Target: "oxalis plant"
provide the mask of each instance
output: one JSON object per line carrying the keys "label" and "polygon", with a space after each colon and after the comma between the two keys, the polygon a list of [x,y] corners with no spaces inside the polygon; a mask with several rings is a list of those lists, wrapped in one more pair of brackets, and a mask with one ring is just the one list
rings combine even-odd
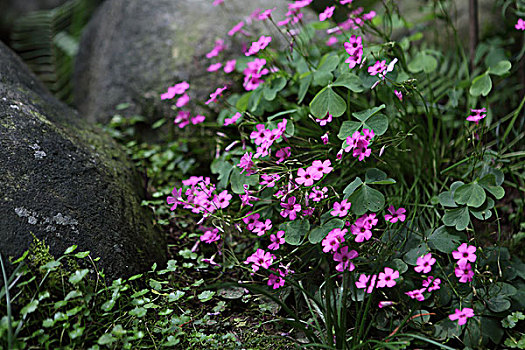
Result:
{"label": "oxalis plant", "polygon": [[[205,250],[210,268],[226,270],[232,266],[246,271],[245,280],[235,283],[252,292],[266,295],[282,307],[282,320],[292,325],[294,337],[302,339],[303,347],[341,349],[410,347],[410,342],[427,342],[426,346],[449,349],[461,346],[474,348],[516,341],[507,318],[525,307],[525,265],[499,245],[501,230],[496,203],[504,198],[505,161],[512,161],[518,152],[510,152],[523,135],[512,131],[519,125],[525,99],[512,107],[490,97],[501,85],[512,84],[512,60],[519,60],[520,56],[479,59],[471,68],[450,18],[448,2],[438,1],[433,10],[447,23],[452,55],[418,45],[422,33],[391,39],[392,32],[407,25],[391,2],[380,13],[366,11],[350,0],[336,1],[311,22],[302,13],[311,0],[292,1],[284,18],[277,18],[273,8],[258,10],[230,29],[208,54],[210,75],[220,70],[231,75],[231,83],[214,88],[205,104],[210,112],[192,115],[191,82],[178,82],[160,97],[179,111],[174,122],[178,128],[192,127],[217,114],[216,123],[208,121],[206,126],[218,128],[217,152],[210,169],[216,177],[193,176],[176,185],[167,200],[172,211],[181,210],[194,215],[202,234],[192,250]],[[247,44],[237,60],[222,60],[222,51],[234,42]],[[272,34],[254,35],[250,22],[265,21]],[[494,143],[495,127],[505,130],[501,143]],[[497,233],[486,235],[489,221],[498,223]],[[348,19],[338,24],[331,18],[340,11]],[[213,3],[228,12],[228,0]]]}

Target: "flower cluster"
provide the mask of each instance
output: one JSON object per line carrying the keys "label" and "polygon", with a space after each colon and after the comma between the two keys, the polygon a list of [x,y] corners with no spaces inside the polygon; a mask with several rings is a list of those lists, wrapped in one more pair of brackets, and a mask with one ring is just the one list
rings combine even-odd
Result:
{"label": "flower cluster", "polygon": [[278,123],[276,129],[266,129],[264,124],[256,124],[256,130],[251,133],[250,137],[257,146],[256,152],[253,158],[258,158],[268,156],[272,153],[270,149],[274,142],[278,140],[283,136],[286,129],[287,120],[283,119],[282,121]]}
{"label": "flower cluster", "polygon": [[294,181],[298,184],[307,187],[312,186],[314,182],[320,180],[325,175],[330,173],[333,169],[331,166],[331,160],[320,161],[322,160],[315,160],[310,167],[309,166],[306,170],[302,168],[298,169],[297,173],[297,177]]}
{"label": "flower cluster", "polygon": [[355,131],[352,136],[348,136],[346,139],[346,147],[344,147],[344,151],[347,153],[352,151],[353,157],[358,158],[359,161],[363,161],[367,157],[371,156],[371,149],[367,147],[369,146],[372,139],[375,135],[373,130],[369,129],[365,129],[361,132]]}
{"label": "flower cluster", "polygon": [[269,73],[269,71],[267,68],[263,68],[266,64],[266,59],[256,58],[255,60],[247,63],[247,68],[243,69],[244,79],[243,86],[247,91],[251,91],[256,89],[260,84],[265,83],[261,78]]}
{"label": "flower cluster", "polygon": [[363,54],[363,50],[362,39],[360,36],[352,35],[349,39],[349,41],[344,43],[344,47],[349,56],[344,62],[349,64],[349,68],[351,69],[358,65],[362,62]]}
{"label": "flower cluster", "polygon": [[464,283],[471,282],[473,278],[474,274],[471,263],[473,263],[476,261],[476,257],[475,253],[477,247],[468,245],[464,243],[459,246],[457,250],[452,253],[453,258],[457,260],[457,265],[455,269],[455,275],[459,278],[459,282]]}
{"label": "flower cluster", "polygon": [[354,224],[351,225],[350,229],[352,234],[356,236],[355,239],[356,242],[360,243],[366,240],[368,241],[372,236],[372,230],[374,226],[378,223],[375,212],[370,214],[366,214],[357,219]]}
{"label": "flower cluster", "polygon": [[376,288],[382,288],[386,287],[391,288],[396,285],[396,279],[398,279],[400,275],[398,271],[388,267],[385,267],[383,272],[381,272],[377,275],[375,274],[368,276],[365,274],[360,274],[358,281],[355,282],[356,287],[360,289],[365,289],[367,293],[371,293]]}

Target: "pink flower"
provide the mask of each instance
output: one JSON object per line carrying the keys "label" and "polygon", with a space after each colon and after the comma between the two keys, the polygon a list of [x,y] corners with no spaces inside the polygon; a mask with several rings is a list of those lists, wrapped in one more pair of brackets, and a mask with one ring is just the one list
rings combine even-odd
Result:
{"label": "pink flower", "polygon": [[185,81],[182,82],[177,84],[171,87],[169,87],[167,92],[163,94],[161,94],[161,100],[168,99],[172,99],[175,95],[179,95],[184,93],[189,87],[189,84]]}
{"label": "pink flower", "polygon": [[248,185],[246,184],[243,185],[244,193],[245,194],[239,195],[239,196],[241,200],[241,208],[247,205],[249,206],[253,206],[254,205],[249,202],[253,201],[257,201],[260,199],[256,197],[251,195],[253,191],[249,191],[248,189]]}
{"label": "pink flower", "polygon": [[224,44],[224,40],[220,39],[218,39],[215,41],[215,45],[213,49],[209,52],[206,55],[207,58],[210,58],[218,56],[219,53],[223,51],[226,47]]}
{"label": "pink flower", "polygon": [[382,308],[394,305],[395,303],[392,301],[382,301],[378,303],[378,307],[381,308]]}
{"label": "pink flower", "polygon": [[318,186],[317,186],[313,188],[308,197],[310,199],[315,202],[319,202],[323,199],[327,197],[326,192],[328,191],[327,187],[323,187],[322,191]]}
{"label": "pink flower", "polygon": [[387,222],[396,223],[399,219],[399,221],[404,222],[406,218],[405,211],[406,213],[406,209],[402,208],[397,209],[396,211],[393,205],[389,206],[388,210],[391,214],[386,214],[384,217]]}
{"label": "pink flower", "polygon": [[188,94],[185,93],[184,95],[179,98],[178,99],[176,103],[176,107],[180,108],[187,104],[189,102],[189,98]]}
{"label": "pink flower", "polygon": [[253,232],[257,234],[258,236],[262,236],[263,235],[272,228],[272,223],[270,219],[266,219],[264,223],[260,221],[255,224],[255,229],[254,227]]}
{"label": "pink flower", "polygon": [[254,162],[252,161],[253,153],[251,152],[246,152],[240,160],[239,164],[237,166],[241,168],[242,169],[240,173],[242,174],[245,170],[248,177],[250,175],[256,172],[252,169],[254,166]]}
{"label": "pink flower", "polygon": [[313,174],[310,168],[306,170],[302,168],[301,168],[297,170],[297,176],[299,177],[295,178],[295,180],[299,185],[303,185],[307,187],[313,185],[314,181]]}
{"label": "pink flower", "polygon": [[327,159],[328,160],[323,161],[319,160],[314,160],[312,164],[312,167],[319,172],[323,174],[328,174],[333,171],[333,167],[331,167],[331,161]]}
{"label": "pink flower", "polygon": [[325,44],[328,46],[332,46],[336,44],[338,41],[337,37],[333,36],[331,36],[326,42]]}
{"label": "pink flower", "polygon": [[523,30],[521,31],[525,30],[525,20],[524,20],[521,18],[519,18],[515,26],[516,29],[519,30]]}
{"label": "pink flower", "polygon": [[333,206],[333,210],[331,211],[331,215],[334,216],[345,217],[348,213],[349,210],[352,204],[345,199],[344,200],[340,202],[342,203],[335,202]]}
{"label": "pink flower", "polygon": [[343,5],[352,3],[353,0],[340,0],[340,4]]}
{"label": "pink flower", "polygon": [[351,69],[362,62],[363,51],[362,38],[352,35],[349,40],[349,41],[344,43],[345,50],[350,55],[344,62],[349,64],[349,68]]}
{"label": "pink flower", "polygon": [[178,189],[178,191],[176,187],[174,187],[172,191],[172,195],[174,196],[168,196],[167,199],[167,203],[171,205],[173,206],[169,209],[172,211],[176,209],[178,204],[183,200],[182,195],[182,188]]}
{"label": "pink flower", "polygon": [[204,121],[206,117],[202,115],[198,115],[196,116],[191,118],[191,123],[194,125],[200,124],[200,123],[204,122]]}
{"label": "pink flower", "polygon": [[368,293],[372,293],[372,292],[375,287],[376,283],[377,275],[368,276],[364,274],[359,275],[359,280],[355,282],[355,284],[358,289],[362,289],[366,288],[366,292]]}
{"label": "pink flower", "polygon": [[179,111],[177,115],[174,120],[174,123],[178,125],[179,128],[183,128],[190,123],[190,112],[188,111]]}
{"label": "pink flower", "polygon": [[344,235],[347,233],[347,229],[342,229],[336,228],[332,230],[331,230],[323,240],[321,243],[323,247],[323,252],[327,253],[331,251],[336,252],[339,248],[340,244],[345,241]]}
{"label": "pink flower", "polygon": [[213,200],[214,204],[218,207],[217,208],[225,209],[224,208],[228,207],[230,201],[232,197],[233,196],[229,194],[227,190],[223,190],[219,195],[215,195]]}
{"label": "pink flower", "polygon": [[252,269],[255,273],[256,272],[258,271],[260,267],[267,269],[269,268],[275,258],[275,256],[269,252],[266,252],[262,249],[256,249],[258,250],[254,253],[243,262],[246,264],[252,264]]}
{"label": "pink flower", "polygon": [[268,286],[272,286],[273,289],[277,289],[285,285],[285,279],[282,277],[285,277],[285,274],[280,270],[270,269],[279,273],[277,274],[279,275],[271,273],[268,277],[268,281],[267,284]]}
{"label": "pink flower", "polygon": [[275,250],[279,249],[280,245],[284,244],[285,243],[285,239],[284,236],[285,232],[281,230],[276,233],[278,234],[271,234],[270,237],[271,242],[272,242],[268,247],[269,250]]}
{"label": "pink flower", "polygon": [[328,133],[325,133],[325,134],[321,136],[321,141],[322,139],[323,144],[325,144],[325,145],[329,143],[329,140]]}
{"label": "pink flower", "polygon": [[208,72],[213,72],[217,71],[222,67],[222,63],[218,62],[214,64],[211,64],[207,69]]}
{"label": "pink flower", "polygon": [[247,225],[246,229],[251,231],[252,230],[253,230],[256,224],[259,220],[258,219],[260,218],[260,214],[256,213],[251,215],[252,212],[250,212],[246,214],[251,214],[249,215],[247,216],[242,219],[245,224]]}
{"label": "pink flower", "polygon": [[355,265],[349,260],[353,259],[358,256],[358,255],[357,251],[353,250],[349,251],[349,247],[345,246],[333,255],[334,261],[339,262],[339,263],[336,267],[336,271],[342,272],[346,270],[351,271],[355,270]]}
{"label": "pink flower", "polygon": [[400,92],[396,90],[394,90],[394,93],[399,100],[402,101],[403,99],[403,94]]}
{"label": "pink flower", "polygon": [[236,33],[241,30],[241,29],[244,25],[245,24],[244,21],[242,21],[238,23],[228,32],[228,36],[232,36]]}
{"label": "pink flower", "polygon": [[321,125],[319,126],[324,126],[328,123],[329,123],[333,120],[333,116],[331,114],[327,113],[327,115],[322,119],[317,119],[316,117],[316,122],[317,122]]}
{"label": "pink flower", "polygon": [[278,174],[261,174],[261,178],[264,180],[260,182],[260,185],[265,185],[270,188],[275,186],[277,181],[281,178],[280,177]]}
{"label": "pink flower", "polygon": [[210,94],[210,99],[204,103],[207,105],[213,102],[217,102],[217,97],[222,96],[222,94],[227,88],[227,86],[223,86],[222,88],[217,88],[216,91]]}
{"label": "pink flower", "polygon": [[373,76],[383,72],[387,68],[386,64],[386,60],[382,60],[384,61],[376,61],[376,63],[372,66],[368,67],[368,71],[371,76]]}
{"label": "pink flower", "polygon": [[470,282],[473,280],[474,272],[470,263],[466,263],[460,264],[458,263],[457,267],[455,269],[455,276],[459,278],[459,282],[464,283]]}
{"label": "pink flower", "polygon": [[365,215],[362,217],[364,221],[364,226],[369,229],[372,229],[378,222],[378,220],[375,213],[370,213],[372,214]]}
{"label": "pink flower", "polygon": [[233,60],[229,60],[225,63],[224,68],[224,72],[227,73],[232,73],[230,72],[234,71],[236,65],[236,61],[235,59]]}
{"label": "pink flower", "polygon": [[212,5],[215,6],[217,6],[224,3],[224,0],[214,0]]}
{"label": "pink flower", "polygon": [[288,7],[290,10],[303,8],[304,7],[308,6],[314,0],[297,0],[293,3],[288,5]]}
{"label": "pink flower", "polygon": [[245,55],[249,56],[253,55],[266,48],[272,40],[271,36],[266,36],[262,35],[257,41],[253,42],[252,42],[251,46]]}
{"label": "pink flower", "polygon": [[266,63],[265,59],[256,58],[254,61],[247,63],[247,68],[243,72],[244,76],[245,74],[243,85],[246,90],[249,91],[255,90],[260,84],[265,81],[260,78],[264,75],[266,75],[270,72],[267,68],[263,68]]}
{"label": "pink flower", "polygon": [[296,219],[297,215],[297,213],[301,211],[301,205],[297,203],[296,202],[296,197],[294,196],[290,196],[292,197],[289,197],[286,203],[280,203],[281,207],[285,208],[280,212],[281,216],[285,218],[287,217],[292,221]]}
{"label": "pink flower", "polygon": [[262,12],[260,12],[257,18],[259,20],[265,20],[271,17],[271,13],[277,8],[275,7],[271,9],[267,9]]}
{"label": "pink flower", "polygon": [[450,315],[449,314],[449,319],[452,321],[458,320],[458,325],[462,325],[466,324],[468,318],[474,317],[474,310],[471,308],[463,308],[462,310],[458,309],[455,309],[455,313]]}
{"label": "pink flower", "polygon": [[468,116],[466,119],[468,121],[472,121],[476,123],[477,124],[479,124],[479,121],[485,118],[486,116],[486,114],[482,114],[482,113],[486,113],[486,108],[482,108],[480,109],[471,109],[471,111],[473,114]]}
{"label": "pink flower", "polygon": [[410,298],[415,299],[419,301],[424,301],[425,299],[424,295],[422,294],[425,292],[426,288],[421,288],[423,289],[417,289],[410,291],[404,293],[410,297]]}
{"label": "pink flower", "polygon": [[454,259],[458,260],[458,265],[463,265],[469,262],[474,262],[476,261],[476,257],[475,253],[476,251],[476,247],[474,246],[467,245],[466,243],[462,243],[457,249],[457,251],[452,251],[452,255]]}
{"label": "pink flower", "polygon": [[257,145],[261,145],[271,134],[271,130],[265,128],[264,124],[257,124],[256,127],[256,131],[253,131],[250,135],[250,139],[254,139],[254,143]]}
{"label": "pink flower", "polygon": [[209,230],[204,233],[204,234],[200,236],[200,240],[204,242],[205,243],[210,244],[221,239],[220,234],[218,234],[219,230],[216,228],[212,229],[214,230]]}
{"label": "pink flower", "polygon": [[238,119],[242,116],[241,113],[238,112],[233,115],[233,116],[229,118],[225,118],[224,122],[224,126],[226,126],[231,125],[236,123]]}
{"label": "pink flower", "polygon": [[279,149],[276,153],[276,157],[278,157],[278,160],[275,162],[278,164],[282,162],[286,159],[290,157],[291,153],[291,147],[286,147]]}
{"label": "pink flower", "polygon": [[417,263],[416,261],[417,266],[414,268],[416,272],[421,273],[425,273],[425,274],[431,271],[432,267],[432,265],[434,265],[436,261],[436,259],[431,256],[431,253],[429,253],[425,255],[417,258]]}
{"label": "pink flower", "polygon": [[399,278],[399,271],[386,267],[383,272],[379,273],[378,278],[377,287],[380,288],[387,286],[386,287],[390,288],[396,285],[396,279]]}
{"label": "pink flower", "polygon": [[365,221],[365,217],[359,217],[353,225],[351,225],[351,233],[356,236],[355,241],[359,243],[365,241],[363,240],[368,240],[372,237],[371,227],[369,228]]}
{"label": "pink flower", "polygon": [[326,8],[323,12],[319,14],[319,19],[320,21],[324,21],[327,19],[332,17],[335,9],[335,6],[327,7]]}
{"label": "pink flower", "polygon": [[[434,278],[433,276],[429,276],[427,279],[422,282],[423,287],[429,288],[428,289],[428,291],[431,292],[431,291],[440,289],[440,285],[441,281],[439,278]],[[432,287],[431,285],[432,283]]]}

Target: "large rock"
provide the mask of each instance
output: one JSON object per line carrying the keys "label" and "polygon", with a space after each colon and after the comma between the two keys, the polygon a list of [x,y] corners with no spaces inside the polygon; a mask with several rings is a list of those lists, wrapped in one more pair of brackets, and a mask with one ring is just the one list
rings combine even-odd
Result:
{"label": "large rock", "polygon": [[33,240],[32,234],[49,245],[52,255],[60,256],[67,247],[77,243],[80,250],[90,250],[93,257],[101,256],[100,263],[110,278],[129,275],[149,268],[154,261],[163,262],[166,257],[165,238],[151,225],[152,214],[140,205],[141,180],[124,153],[114,141],[100,130],[88,125],[77,113],[51,96],[28,70],[13,52],[0,43],[0,248],[4,256],[16,257],[22,254]]}
{"label": "large rock", "polygon": [[[227,0],[222,6],[214,7],[211,0],[107,0],[100,6],[83,33],[76,62],[74,78],[75,103],[81,115],[91,121],[105,122],[113,115],[117,104],[126,102],[132,104],[126,113],[158,118],[167,115],[168,110],[163,110],[167,103],[160,103],[159,94],[175,83],[184,80],[191,81],[193,98],[207,99],[209,94],[225,80],[222,74],[208,74],[205,69],[212,63],[218,62],[218,58],[207,59],[204,55],[213,48],[215,40],[221,38],[232,48],[219,58],[224,63],[226,58],[240,55],[241,40],[247,43],[254,39],[236,35],[233,48],[227,33],[233,26],[246,17],[257,8],[277,7],[274,16],[277,20],[284,19],[288,2],[284,0]],[[253,32],[264,28],[266,34],[272,25],[265,26],[259,22],[255,28],[248,29]],[[274,35],[272,46],[280,39],[280,35]]]}

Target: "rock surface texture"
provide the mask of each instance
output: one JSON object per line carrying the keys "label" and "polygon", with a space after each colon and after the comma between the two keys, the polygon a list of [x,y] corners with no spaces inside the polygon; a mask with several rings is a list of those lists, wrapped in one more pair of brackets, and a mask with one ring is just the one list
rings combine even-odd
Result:
{"label": "rock surface texture", "polygon": [[54,98],[36,79],[13,52],[0,42],[0,154],[0,251],[4,257],[18,257],[28,248],[33,239],[32,234],[49,245],[51,253],[57,258],[68,247],[76,243],[81,251],[90,250],[93,257],[101,256],[100,264],[109,278],[125,276],[149,269],[154,261],[162,263],[166,256],[166,246],[162,234],[156,231],[151,223],[151,215],[140,204],[141,181],[125,154],[113,140],[101,131],[90,126],[71,109]]}
{"label": "rock surface texture", "polygon": [[[91,121],[106,122],[115,112],[115,106],[120,103],[131,103],[131,107],[125,112],[150,117],[156,114],[156,119],[165,115],[159,95],[172,85],[183,80],[191,80],[193,97],[206,100],[211,92],[218,88],[225,76],[218,71],[211,80],[206,68],[213,63],[222,62],[242,54],[241,47],[259,38],[248,38],[240,34],[235,35],[233,43],[227,32],[236,24],[258,8],[266,9],[276,7],[274,15],[277,20],[284,20],[288,2],[284,0],[228,0],[222,5],[214,7],[211,0],[107,0],[100,6],[83,33],[75,68],[74,84],[75,103],[81,115]],[[218,57],[209,59],[204,56],[213,48],[216,39],[224,39],[229,48]],[[250,26],[248,31],[265,33],[273,29],[271,24],[257,23],[256,27]],[[278,45],[279,35],[275,35],[271,46]]]}

